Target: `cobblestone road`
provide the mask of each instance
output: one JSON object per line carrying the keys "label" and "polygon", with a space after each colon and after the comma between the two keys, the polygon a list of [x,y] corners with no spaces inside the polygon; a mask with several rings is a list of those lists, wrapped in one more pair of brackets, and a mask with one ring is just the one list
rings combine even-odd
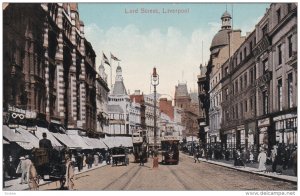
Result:
{"label": "cobblestone road", "polygon": [[[75,189],[78,190],[156,190],[240,190],[244,191],[249,190],[297,190],[297,185],[292,184],[287,182],[279,181],[273,179],[252,174],[238,171],[202,162],[200,163],[194,163],[193,160],[185,155],[181,155],[179,165],[159,165],[159,168],[155,169],[151,168],[152,164],[152,160],[151,157],[144,167],[136,163],[131,163],[127,166],[117,166],[115,167],[107,166],[77,175],[75,179]],[[52,184],[41,186],[39,190],[55,189],[58,185],[58,183],[52,183]]]}

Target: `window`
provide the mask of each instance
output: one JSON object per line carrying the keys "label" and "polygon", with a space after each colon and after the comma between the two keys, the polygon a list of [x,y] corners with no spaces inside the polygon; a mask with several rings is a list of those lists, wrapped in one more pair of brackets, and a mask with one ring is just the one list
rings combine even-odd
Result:
{"label": "window", "polygon": [[291,57],[292,55],[292,46],[293,48],[292,41],[292,35],[288,37],[288,56]]}
{"label": "window", "polygon": [[268,110],[269,104],[267,91],[265,91],[262,93],[263,103],[263,115],[268,114],[269,111]]}
{"label": "window", "polygon": [[278,107],[279,111],[282,111],[282,79],[279,79],[278,82],[278,87],[277,85],[278,89]]}
{"label": "window", "polygon": [[228,74],[228,67],[225,67],[225,76],[229,75]]}
{"label": "window", "polygon": [[277,19],[278,24],[279,23],[281,19],[281,9],[280,8],[276,11]]}
{"label": "window", "polygon": [[290,109],[293,105],[293,76],[291,72],[289,75],[288,73],[288,106]]}
{"label": "window", "polygon": [[251,96],[250,101],[250,111],[253,111],[253,104],[254,106],[253,102],[253,98]]}
{"label": "window", "polygon": [[244,102],[245,107],[244,105],[245,111],[246,112],[248,112],[247,101],[246,99]]}
{"label": "window", "polygon": [[242,91],[243,87],[243,79],[241,75],[240,80],[240,91]]}
{"label": "window", "polygon": [[244,51],[244,58],[246,58],[247,54],[247,48],[245,46]]}
{"label": "window", "polygon": [[245,73],[244,76],[244,83],[246,89],[247,86],[247,73]]}
{"label": "window", "polygon": [[253,84],[254,79],[253,70],[254,69],[250,69],[250,84]]}
{"label": "window", "polygon": [[282,64],[282,51],[281,44],[277,46],[278,50],[278,65]]}
{"label": "window", "polygon": [[235,115],[236,113],[236,119],[238,119],[238,104],[236,104]]}
{"label": "window", "polygon": [[266,73],[268,70],[268,59],[264,59],[266,60],[263,60],[262,64],[263,62],[263,74],[267,74]]}
{"label": "window", "polygon": [[229,93],[229,89],[227,87],[225,91],[226,97],[226,101],[228,99]]}
{"label": "window", "polygon": [[235,91],[237,94],[238,90],[238,78],[235,82]]}
{"label": "window", "polygon": [[242,52],[240,52],[240,64],[242,61]]}
{"label": "window", "polygon": [[267,23],[262,29],[262,34],[264,37],[267,33],[268,27]]}
{"label": "window", "polygon": [[250,45],[250,54],[252,52],[253,44],[251,40]]}
{"label": "window", "polygon": [[243,115],[243,102],[240,102],[240,116],[242,119]]}

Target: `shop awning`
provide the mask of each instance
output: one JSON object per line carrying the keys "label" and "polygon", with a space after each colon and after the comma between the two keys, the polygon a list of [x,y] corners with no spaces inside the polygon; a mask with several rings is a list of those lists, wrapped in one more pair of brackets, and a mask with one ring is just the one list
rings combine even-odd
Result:
{"label": "shop awning", "polygon": [[117,136],[119,137],[105,137],[105,139],[103,141],[109,148],[122,146],[125,147],[133,147],[133,145],[132,138],[130,137],[123,137]]}
{"label": "shop awning", "polygon": [[44,132],[47,134],[47,140],[48,138],[51,142],[53,147],[63,147],[56,139],[52,134],[53,133],[49,132],[47,128],[39,127],[37,127],[37,131],[35,133],[39,140],[41,140],[43,138],[42,135]]}
{"label": "shop awning", "polygon": [[87,144],[91,146],[95,149],[98,148],[98,149],[102,149],[106,148],[106,146],[100,139],[85,137],[83,137],[83,138]]}
{"label": "shop awning", "polygon": [[87,144],[85,140],[81,136],[77,134],[73,134],[69,132],[69,129],[68,131],[68,135],[67,133],[68,137],[69,137],[83,149],[93,149],[93,147]]}
{"label": "shop awning", "polygon": [[13,142],[27,142],[22,136],[21,134],[13,129],[10,129],[8,126],[4,125],[3,126],[3,137],[7,139],[8,141]]}
{"label": "shop awning", "polygon": [[68,135],[64,134],[56,133],[51,133],[54,137],[62,143],[69,148],[75,149],[76,148],[81,148],[81,146],[71,139]]}
{"label": "shop awning", "polygon": [[11,144],[9,142],[4,139],[2,140],[2,144]]}
{"label": "shop awning", "polygon": [[39,148],[39,139],[34,135],[27,130],[26,130],[22,128],[17,128],[16,130],[18,131],[27,142],[31,143],[32,146],[36,148]]}

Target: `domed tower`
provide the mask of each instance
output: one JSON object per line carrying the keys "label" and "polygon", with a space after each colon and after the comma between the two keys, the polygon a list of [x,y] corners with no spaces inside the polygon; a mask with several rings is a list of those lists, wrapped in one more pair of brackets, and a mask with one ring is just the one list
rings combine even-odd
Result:
{"label": "domed tower", "polygon": [[116,81],[123,81],[122,72],[122,68],[118,65],[117,69],[116,70]]}
{"label": "domed tower", "polygon": [[214,52],[213,50],[217,48],[220,48],[229,44],[228,33],[228,32],[232,30],[231,27],[231,20],[232,18],[230,14],[229,14],[226,10],[222,16],[221,15],[222,24],[221,29],[214,37],[211,44],[210,50],[213,52]]}
{"label": "domed tower", "polygon": [[221,28],[222,30],[227,29],[231,29],[231,20],[232,18],[230,14],[226,11],[225,11],[221,18],[222,22],[222,26]]}

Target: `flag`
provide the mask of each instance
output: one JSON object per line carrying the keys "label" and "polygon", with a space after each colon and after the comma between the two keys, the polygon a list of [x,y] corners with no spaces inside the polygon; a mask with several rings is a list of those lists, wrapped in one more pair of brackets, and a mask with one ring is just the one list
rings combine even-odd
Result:
{"label": "flag", "polygon": [[104,63],[108,64],[110,67],[110,64],[107,57],[106,57],[104,53],[103,52],[103,57]]}
{"label": "flag", "polygon": [[111,60],[112,59],[116,61],[122,61],[120,60],[111,53],[110,52],[111,56]]}

